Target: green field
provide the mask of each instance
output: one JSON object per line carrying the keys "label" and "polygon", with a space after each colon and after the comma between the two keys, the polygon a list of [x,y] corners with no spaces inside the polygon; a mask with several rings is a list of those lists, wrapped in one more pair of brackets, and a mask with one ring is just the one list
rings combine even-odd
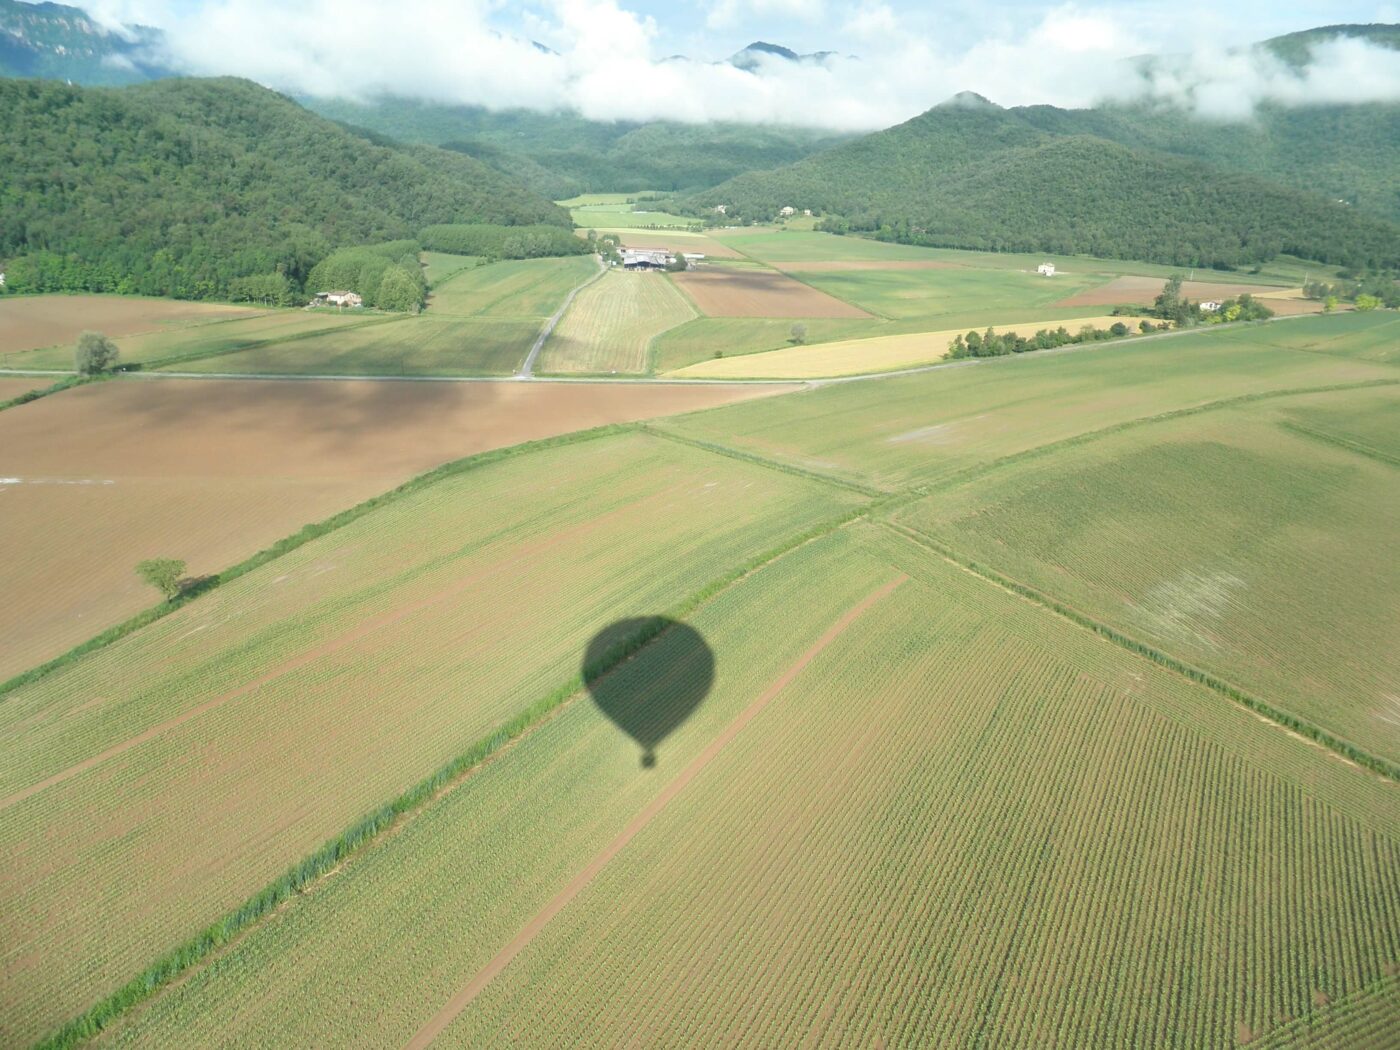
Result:
{"label": "green field", "polygon": [[[611,622],[642,611],[665,611],[790,535],[843,512],[857,497],[680,444],[631,433],[497,462],[440,483],[294,552],[108,649],[6,697],[0,709],[0,844],[8,857],[0,937],[12,954],[0,975],[0,1043],[27,1042],[76,1013],[136,970],[248,896],[376,806],[413,785],[570,681],[589,636]],[[191,778],[190,762],[208,766]]]}
{"label": "green field", "polygon": [[623,229],[657,227],[686,227],[698,224],[701,220],[688,216],[679,216],[664,212],[648,210],[647,202],[638,200],[636,194],[620,194],[587,194],[557,203],[570,209],[574,224],[581,229]]}
{"label": "green field", "polygon": [[[1032,272],[985,269],[953,268],[926,270],[866,270],[837,273],[798,273],[804,282],[874,314],[894,320],[921,320],[932,330],[978,324],[978,318],[1004,316],[1003,323],[1056,316],[1046,310],[1055,303],[1101,281],[1093,275],[1068,276],[1048,280]],[[1077,308],[1063,308],[1064,316],[1073,316]],[[1086,308],[1080,307],[1076,311],[1083,317]]]}
{"label": "green field", "polygon": [[[121,363],[143,365],[176,364],[233,352],[243,348],[282,343],[290,344],[301,339],[377,325],[393,316],[358,311],[306,310],[272,310],[260,316],[217,321],[117,338]],[[3,363],[6,368],[72,370],[73,350],[70,345],[5,354]]]}
{"label": "green field", "polygon": [[521,366],[547,317],[560,307],[567,293],[597,270],[593,259],[575,257],[496,262],[486,265],[460,267],[433,288],[427,310],[419,316],[393,316],[384,323],[283,342],[271,342],[246,351],[175,363],[168,367],[180,371],[227,374],[439,376],[466,375],[509,375]]}
{"label": "green field", "polygon": [[[671,329],[655,338],[655,371],[663,373],[713,358],[718,354],[736,356],[782,348],[791,344],[793,320],[787,319],[763,318],[720,318],[700,317]],[[858,319],[811,319],[801,322],[807,328],[806,341],[813,343],[885,333],[888,329],[877,321]]]}
{"label": "green field", "polygon": [[[434,1044],[1004,1046],[1382,1046],[1400,1024],[1400,758],[1400,576],[1389,548],[1400,509],[1400,371],[1379,358],[1393,313],[1312,318],[958,365],[891,379],[839,382],[501,458],[417,489],[13,693],[0,702],[0,938],[7,946],[0,1042],[28,1042],[83,1010],[306,858],[311,875],[265,920],[220,927],[220,943],[96,1040],[109,1046],[411,1044],[416,1032],[440,1032]],[[661,613],[683,620],[610,669],[605,687],[660,715],[681,705],[708,648],[716,677],[705,701],[659,747],[655,769],[578,686],[587,641],[615,619]],[[315,851],[344,828],[392,811],[400,817],[347,855]],[[459,297],[460,322],[480,322],[510,278]]]}
{"label": "green field", "polygon": [[424,268],[424,275],[430,286],[436,286],[462,270],[476,266],[482,261],[479,257],[454,255],[445,253],[424,251],[420,255],[420,260]]}
{"label": "green field", "polygon": [[686,298],[664,275],[612,271],[579,293],[545,344],[536,369],[542,373],[644,373],[649,371],[651,346],[655,337],[695,317],[695,311]]}

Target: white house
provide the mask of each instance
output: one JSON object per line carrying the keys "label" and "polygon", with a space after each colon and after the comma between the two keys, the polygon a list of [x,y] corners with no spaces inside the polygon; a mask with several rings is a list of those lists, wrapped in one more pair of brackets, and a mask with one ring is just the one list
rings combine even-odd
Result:
{"label": "white house", "polygon": [[714,211],[719,214],[723,215],[727,214],[727,205],[722,204],[715,206]]}
{"label": "white house", "polygon": [[1199,307],[1202,312],[1214,313],[1220,310],[1222,305],[1221,301],[1210,300],[1200,302]]}
{"label": "white house", "polygon": [[1054,276],[1056,272],[1056,268],[1053,263],[1047,262],[1041,264],[1037,269],[1037,273],[1043,276],[1050,277]]}
{"label": "white house", "polygon": [[779,214],[781,218],[789,218],[796,214],[796,209],[792,206],[785,206],[780,209]]}
{"label": "white house", "polygon": [[317,293],[315,297],[318,302],[338,307],[360,307],[364,304],[362,298],[357,292],[341,290],[343,291],[330,291]]}

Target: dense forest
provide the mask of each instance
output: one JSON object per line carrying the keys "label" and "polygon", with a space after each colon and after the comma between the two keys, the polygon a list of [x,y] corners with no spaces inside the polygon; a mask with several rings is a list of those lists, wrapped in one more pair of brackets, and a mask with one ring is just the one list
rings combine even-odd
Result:
{"label": "dense forest", "polygon": [[848,134],[812,129],[722,123],[692,124],[662,121],[648,123],[592,121],[570,112],[494,111],[474,106],[456,106],[387,98],[365,104],[325,99],[304,99],[307,107],[346,124],[416,142],[431,144],[470,155],[520,180],[550,199],[563,199],[592,191],[695,190],[712,186],[741,173],[782,166],[852,137]]}
{"label": "dense forest", "polygon": [[963,94],[899,126],[836,147],[776,171],[747,174],[676,203],[682,212],[715,214],[716,205],[726,206],[725,222],[773,218],[783,206],[809,208],[826,217],[823,226],[836,232],[864,232],[895,241],[959,248],[1085,254],[1200,266],[1240,267],[1259,264],[1281,253],[1359,268],[1400,266],[1400,229],[1344,203],[1153,150],[1132,147],[1089,134],[1058,134],[977,96]]}
{"label": "dense forest", "polygon": [[252,82],[233,79],[170,79],[124,88],[81,88],[34,80],[0,81],[0,212],[0,257],[10,291],[111,291],[196,298],[229,296],[241,278],[279,274],[299,288],[314,265],[337,247],[415,237],[427,225],[462,222],[570,227],[568,213],[471,157],[427,146],[402,146],[357,135]]}
{"label": "dense forest", "polygon": [[493,259],[518,259],[586,254],[595,250],[594,244],[559,227],[542,225],[515,227],[485,224],[451,224],[426,227],[420,235],[420,244],[427,250],[467,256],[482,256]]}

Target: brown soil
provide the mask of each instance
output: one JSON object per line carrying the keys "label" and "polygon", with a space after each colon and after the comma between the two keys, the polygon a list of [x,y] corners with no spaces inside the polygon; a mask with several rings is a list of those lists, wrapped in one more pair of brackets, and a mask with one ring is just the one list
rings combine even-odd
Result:
{"label": "brown soil", "polygon": [[933,270],[966,268],[957,263],[935,260],[890,260],[886,261],[872,260],[826,260],[816,261],[779,262],[774,264],[780,269],[791,272],[828,272],[894,270]]}
{"label": "brown soil", "polygon": [[703,314],[716,317],[840,318],[866,318],[870,314],[774,270],[707,269],[674,274],[673,279],[691,298]]}
{"label": "brown soil", "polygon": [[258,315],[267,311],[237,306],[101,295],[44,295],[0,300],[0,353],[5,353],[72,343],[83,330],[96,330],[115,338],[169,327],[234,317]]}
{"label": "brown soil", "polygon": [[193,576],[218,572],[300,528],[378,493],[443,462],[471,454],[604,424],[650,418],[775,393],[792,387],[595,384],[126,379],[76,389],[0,414],[0,545],[13,555],[0,563],[0,591],[12,599],[0,606],[0,680],[49,658],[155,602],[156,593],[137,579],[132,567],[143,558],[166,556],[185,560]]}
{"label": "brown soil", "polygon": [[59,380],[61,376],[38,376],[34,377],[10,378],[0,378],[0,402],[4,402],[36,389],[40,389],[51,385]]}
{"label": "brown soil", "polygon": [[621,832],[575,876],[455,995],[406,1043],[406,1050],[425,1050],[505,967],[527,947],[558,913],[564,909],[692,780],[826,648],[839,637],[864,613],[899,587],[909,577],[901,575],[870,594],[850,609],[746,708],[631,820]]}
{"label": "brown soil", "polygon": [[[1107,284],[1080,292],[1055,304],[1061,307],[1119,305],[1150,305],[1166,284],[1165,279],[1136,276],[1127,276],[1114,279]],[[1245,293],[1259,296],[1284,290],[1275,286],[1213,283],[1185,281],[1182,287],[1182,295],[1194,301],[1214,299],[1221,300]]]}

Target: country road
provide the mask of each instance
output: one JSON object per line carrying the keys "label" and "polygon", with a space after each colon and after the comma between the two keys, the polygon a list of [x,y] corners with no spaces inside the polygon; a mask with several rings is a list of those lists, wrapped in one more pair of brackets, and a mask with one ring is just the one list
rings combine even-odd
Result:
{"label": "country road", "polygon": [[536,360],[544,345],[578,293],[601,278],[607,270],[600,256],[595,255],[594,258],[598,265],[598,271],[572,290],[567,296],[557,311],[547,321],[516,375],[521,379],[533,379]]}

